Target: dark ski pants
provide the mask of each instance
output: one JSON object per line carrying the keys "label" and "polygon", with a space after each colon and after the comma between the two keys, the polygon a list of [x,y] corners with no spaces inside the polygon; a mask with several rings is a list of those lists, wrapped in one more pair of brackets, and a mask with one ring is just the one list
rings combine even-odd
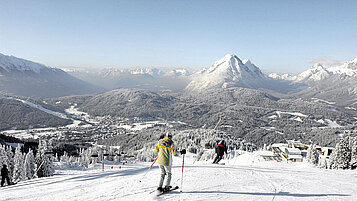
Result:
{"label": "dark ski pants", "polygon": [[213,163],[218,163],[223,157],[223,155],[217,155],[214,160]]}
{"label": "dark ski pants", "polygon": [[4,186],[5,182],[5,178],[6,180],[8,185],[12,184],[10,182],[10,180],[8,176],[2,176],[1,185],[2,186]]}

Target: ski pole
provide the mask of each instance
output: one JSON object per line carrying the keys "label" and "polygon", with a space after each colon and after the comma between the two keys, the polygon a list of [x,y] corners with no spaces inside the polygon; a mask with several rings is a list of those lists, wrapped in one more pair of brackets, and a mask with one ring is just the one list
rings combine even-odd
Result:
{"label": "ski pole", "polygon": [[138,181],[141,182],[149,171],[155,163],[157,161],[158,157],[154,160],[154,161],[146,172],[141,179],[141,180]]}
{"label": "ski pole", "polygon": [[181,183],[181,188],[180,192],[182,192],[183,178],[184,166],[184,162],[185,154],[183,154],[182,168],[182,172]]}
{"label": "ski pole", "polygon": [[33,175],[32,178],[34,178],[37,173],[40,169],[44,163],[45,162],[44,159]]}

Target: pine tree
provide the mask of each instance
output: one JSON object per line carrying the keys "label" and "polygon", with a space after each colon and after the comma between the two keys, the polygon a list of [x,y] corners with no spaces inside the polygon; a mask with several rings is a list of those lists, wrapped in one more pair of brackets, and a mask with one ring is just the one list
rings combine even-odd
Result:
{"label": "pine tree", "polygon": [[328,167],[327,158],[323,157],[325,158],[321,158],[321,160],[319,160],[319,168],[327,169]]}
{"label": "pine tree", "polygon": [[44,177],[53,176],[53,175],[55,171],[53,159],[53,155],[48,154],[52,152],[52,144],[50,140],[48,144],[45,140],[43,140],[39,139],[39,149],[38,151],[35,159],[37,166],[39,169],[37,173],[38,177]]}
{"label": "pine tree", "polygon": [[12,175],[14,168],[14,158],[13,160],[14,155],[12,151],[12,147],[11,146],[7,146],[6,148],[7,162],[6,162],[9,172],[9,177],[11,181],[13,175]]}
{"label": "pine tree", "polygon": [[55,171],[54,161],[53,160],[53,156],[45,155],[44,154],[44,159],[45,163],[43,164],[44,170],[43,172],[45,177],[53,176]]}
{"label": "pine tree", "polygon": [[354,138],[353,143],[351,149],[351,153],[350,168],[352,169],[356,169],[357,167],[357,138]]}
{"label": "pine tree", "polygon": [[315,165],[317,165],[319,161],[319,156],[318,152],[316,148],[316,145],[310,145],[307,151],[307,156],[306,158],[308,163]]}
{"label": "pine tree", "polygon": [[32,150],[30,149],[28,153],[26,154],[25,161],[25,178],[28,179],[32,179],[33,175],[34,177],[35,171],[35,160],[34,155]]}
{"label": "pine tree", "polygon": [[7,162],[7,158],[6,151],[4,146],[0,145],[0,168],[4,165],[8,165]]}
{"label": "pine tree", "polygon": [[330,167],[336,169],[344,169],[349,168],[349,163],[351,159],[351,153],[349,145],[349,137],[345,137],[340,139],[339,143],[336,144],[336,147],[334,151],[331,156],[331,163]]}
{"label": "pine tree", "polygon": [[12,180],[17,183],[17,182],[25,180],[25,169],[24,164],[23,155],[21,151],[21,147],[18,143],[18,145],[15,151],[14,159],[14,163],[13,176]]}

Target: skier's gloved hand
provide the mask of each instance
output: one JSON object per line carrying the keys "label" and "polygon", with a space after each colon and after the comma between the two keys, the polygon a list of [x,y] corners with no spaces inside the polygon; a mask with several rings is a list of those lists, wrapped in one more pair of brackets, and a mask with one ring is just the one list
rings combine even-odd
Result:
{"label": "skier's gloved hand", "polygon": [[183,155],[184,154],[186,154],[186,149],[184,149],[179,152]]}

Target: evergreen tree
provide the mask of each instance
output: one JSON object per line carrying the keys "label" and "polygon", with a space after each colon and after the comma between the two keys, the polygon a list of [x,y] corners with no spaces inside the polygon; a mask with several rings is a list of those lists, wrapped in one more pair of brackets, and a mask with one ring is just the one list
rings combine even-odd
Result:
{"label": "evergreen tree", "polygon": [[25,168],[24,164],[23,155],[21,151],[21,147],[18,143],[18,145],[15,151],[14,159],[14,163],[13,176],[12,180],[17,183],[17,182],[25,180]]}
{"label": "evergreen tree", "polygon": [[315,165],[317,165],[319,161],[319,154],[316,148],[316,145],[310,145],[307,151],[307,156],[306,158],[308,163]]}
{"label": "evergreen tree", "polygon": [[349,163],[351,159],[351,153],[349,145],[349,137],[345,137],[340,139],[339,143],[336,144],[336,147],[334,151],[331,156],[331,163],[330,167],[336,169],[344,169],[349,168]]}
{"label": "evergreen tree", "polygon": [[55,172],[54,160],[53,156],[48,155],[44,155],[44,159],[45,163],[43,164],[44,170],[43,172],[45,177],[53,176]]}
{"label": "evergreen tree", "polygon": [[319,168],[327,169],[328,167],[327,158],[323,157],[325,158],[321,158],[321,160],[319,160]]}
{"label": "evergreen tree", "polygon": [[354,138],[353,143],[351,149],[351,153],[350,168],[352,169],[356,169],[357,167],[357,138]]}
{"label": "evergreen tree", "polygon": [[35,160],[34,155],[32,150],[30,149],[28,153],[26,154],[25,161],[25,178],[28,179],[32,179],[33,175],[34,177],[35,171]]}
{"label": "evergreen tree", "polygon": [[7,158],[6,151],[4,146],[0,145],[0,166],[1,168],[4,164],[7,165],[8,165],[7,162]]}
{"label": "evergreen tree", "polygon": [[10,180],[12,179],[12,175],[14,168],[14,155],[12,151],[12,147],[11,146],[7,146],[6,149],[7,161],[7,165],[9,172],[9,176]]}
{"label": "evergreen tree", "polygon": [[44,177],[53,176],[53,175],[55,171],[54,164],[54,160],[52,154],[51,156],[52,150],[52,143],[50,140],[48,144],[45,140],[39,139],[39,149],[38,151],[35,159],[37,166],[39,169],[37,173],[38,177]]}

